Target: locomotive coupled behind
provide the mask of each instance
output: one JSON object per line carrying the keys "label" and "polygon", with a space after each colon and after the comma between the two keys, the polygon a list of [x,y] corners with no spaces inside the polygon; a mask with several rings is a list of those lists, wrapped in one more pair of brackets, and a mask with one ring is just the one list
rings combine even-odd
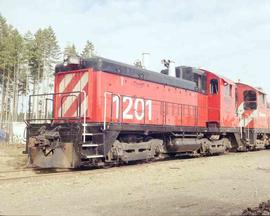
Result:
{"label": "locomotive coupled behind", "polygon": [[209,71],[185,66],[175,67],[174,76],[169,75],[168,70],[162,70],[161,73],[151,71],[99,57],[95,57],[87,59],[78,59],[70,58],[65,62],[56,66],[55,77],[54,93],[48,94],[31,95],[29,99],[29,115],[27,121],[27,140],[26,151],[31,165],[43,168],[74,168],[84,166],[125,163],[141,160],[150,160],[182,154],[197,155],[204,155],[221,154],[229,150],[242,151],[269,147],[269,118],[270,114],[266,96],[263,91],[241,83],[237,83]]}

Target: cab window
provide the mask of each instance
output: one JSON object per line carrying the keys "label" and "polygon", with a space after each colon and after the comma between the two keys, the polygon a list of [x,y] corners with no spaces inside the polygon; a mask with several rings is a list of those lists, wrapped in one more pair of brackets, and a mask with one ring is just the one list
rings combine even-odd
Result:
{"label": "cab window", "polygon": [[247,110],[256,110],[257,108],[257,96],[255,91],[251,90],[246,90],[246,92],[245,90],[243,94],[244,104],[244,109]]}
{"label": "cab window", "polygon": [[218,94],[218,80],[216,79],[212,79],[210,82],[210,94]]}
{"label": "cab window", "polygon": [[224,86],[224,95],[227,96],[232,96],[232,85],[231,84],[227,84],[225,85]]}

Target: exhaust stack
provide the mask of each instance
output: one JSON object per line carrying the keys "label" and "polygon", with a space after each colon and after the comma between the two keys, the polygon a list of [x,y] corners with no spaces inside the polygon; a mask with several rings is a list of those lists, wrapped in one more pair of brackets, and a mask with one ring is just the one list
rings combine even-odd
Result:
{"label": "exhaust stack", "polygon": [[142,65],[143,69],[148,69],[149,67],[149,59],[150,53],[142,53]]}

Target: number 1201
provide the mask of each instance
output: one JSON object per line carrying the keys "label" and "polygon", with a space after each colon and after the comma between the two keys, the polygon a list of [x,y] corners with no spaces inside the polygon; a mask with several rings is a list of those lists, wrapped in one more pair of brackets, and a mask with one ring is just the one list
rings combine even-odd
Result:
{"label": "number 1201", "polygon": [[[122,103],[127,104],[123,109],[123,114],[122,112],[123,119],[128,119],[132,120],[135,116],[135,119],[139,120],[139,121],[144,119],[145,115],[145,108],[147,111],[147,117],[150,122],[152,119],[152,101],[150,100],[145,100],[141,98],[134,98],[126,96],[123,96],[122,99]],[[119,118],[120,110],[120,97],[115,95],[113,97],[113,103],[115,106],[116,110],[115,114],[117,119]]]}

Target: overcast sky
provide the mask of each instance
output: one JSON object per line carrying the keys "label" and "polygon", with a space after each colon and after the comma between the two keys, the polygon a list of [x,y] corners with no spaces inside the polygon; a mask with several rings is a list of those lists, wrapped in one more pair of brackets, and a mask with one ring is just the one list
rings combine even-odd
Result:
{"label": "overcast sky", "polygon": [[186,65],[204,68],[220,74],[236,81],[239,79],[243,82],[264,88],[266,92],[270,94],[270,72],[268,66],[270,62],[270,0],[145,0],[130,1],[126,0],[73,0],[31,1],[17,0],[0,0],[0,13],[7,18],[8,22],[18,29],[23,33],[29,30],[33,32],[42,27],[52,26],[55,31],[61,47],[65,47],[69,43],[74,43],[81,51],[86,40],[93,41],[98,55],[128,63],[133,63],[135,59],[140,58],[142,52],[150,52],[150,69],[158,71],[162,68],[160,60],[166,58],[174,60],[177,65]]}

